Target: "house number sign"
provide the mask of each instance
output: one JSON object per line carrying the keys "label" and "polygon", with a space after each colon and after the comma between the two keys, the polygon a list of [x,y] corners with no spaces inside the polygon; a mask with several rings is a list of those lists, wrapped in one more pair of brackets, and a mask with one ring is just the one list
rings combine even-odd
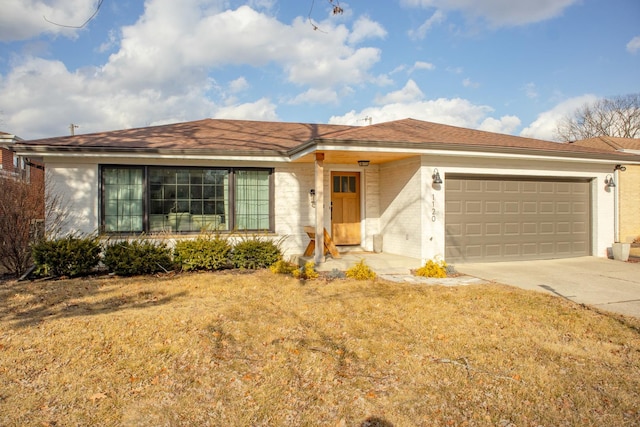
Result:
{"label": "house number sign", "polygon": [[436,221],[436,216],[435,199],[435,195],[432,194],[432,215],[431,219],[433,223],[434,222]]}

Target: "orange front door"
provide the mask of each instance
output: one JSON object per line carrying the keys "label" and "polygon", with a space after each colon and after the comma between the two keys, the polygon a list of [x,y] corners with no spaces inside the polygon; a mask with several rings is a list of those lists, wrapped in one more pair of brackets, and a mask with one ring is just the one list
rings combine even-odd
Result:
{"label": "orange front door", "polygon": [[360,223],[361,219],[360,214],[360,172],[331,172],[331,198],[332,212],[331,216],[332,238],[333,242],[337,245],[359,245],[361,241]]}

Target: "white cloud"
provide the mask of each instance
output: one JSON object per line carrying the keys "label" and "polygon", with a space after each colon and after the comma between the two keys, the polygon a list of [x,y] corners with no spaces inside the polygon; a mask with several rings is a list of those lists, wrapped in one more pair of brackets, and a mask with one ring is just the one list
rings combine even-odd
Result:
{"label": "white cloud", "polygon": [[[217,67],[227,65],[247,64],[256,67],[274,64],[283,68],[291,83],[326,86],[364,82],[370,78],[368,70],[380,60],[380,49],[368,47],[355,49],[347,45],[352,33],[343,25],[336,25],[331,20],[321,23],[324,32],[310,31],[308,22],[300,17],[290,25],[286,25],[269,16],[258,12],[246,6],[205,16],[197,7],[185,8],[183,4],[164,0],[149,0],[145,14],[135,25],[123,28],[123,38],[120,51],[112,56],[104,71],[136,84],[141,81],[165,81],[170,78],[183,78],[181,67]],[[129,72],[133,68],[140,73]]]}
{"label": "white cloud", "polygon": [[[80,30],[53,24],[52,22],[65,25],[76,26],[82,25],[95,11],[98,1],[78,0],[3,0],[2,9],[0,16],[0,41],[10,41],[25,40],[41,34],[63,35],[72,37]],[[45,18],[51,22],[47,22]]]}
{"label": "white cloud", "polygon": [[301,94],[300,94],[290,101],[290,104],[338,104],[339,100],[338,94],[334,90],[330,89],[313,89],[313,88]]}
{"label": "white cloud", "polygon": [[378,23],[365,16],[357,19],[353,26],[352,31],[348,39],[349,44],[356,44],[370,38],[385,38],[388,32]]}
{"label": "white cloud", "polygon": [[229,83],[229,91],[232,93],[238,93],[247,90],[250,86],[246,79],[243,77],[239,77]]}
{"label": "white cloud", "polygon": [[375,103],[379,105],[393,103],[404,103],[418,101],[423,99],[424,95],[418,86],[414,81],[410,79],[403,88],[397,91],[391,92],[385,95],[376,97]]}
{"label": "white cloud", "polygon": [[470,78],[467,78],[463,79],[462,83],[464,87],[477,88],[481,85],[480,84],[476,82],[473,82]]}
{"label": "white cloud", "polygon": [[[355,84],[390,84],[390,79],[385,75],[372,76],[369,69],[380,60],[380,49],[369,47],[354,48],[349,43],[387,34],[379,25],[367,18],[357,21],[353,31],[331,19],[321,22],[324,33],[311,30],[306,18],[297,18],[290,24],[281,23],[272,16],[244,6],[234,10],[224,10],[226,0],[146,0],[144,13],[135,24],[116,29],[102,48],[113,50],[106,63],[80,70],[70,70],[61,62],[30,57],[14,57],[9,71],[0,76],[0,93],[12,102],[3,107],[4,125],[20,136],[33,138],[67,134],[69,122],[80,124],[82,133],[139,126],[170,120],[192,120],[219,114],[227,117],[273,119],[277,117],[275,104],[263,98],[242,104],[232,94],[247,90],[248,82],[241,76],[224,88],[215,86],[209,73],[225,67],[271,67],[282,82],[307,87],[298,102],[338,101],[336,93],[348,93]],[[37,14],[40,19],[49,10],[31,9],[45,2],[9,0],[7,7],[11,14],[2,14],[0,22],[10,16]],[[55,0],[55,9],[85,11],[91,2],[86,0]],[[257,0],[261,7],[269,8],[272,2]],[[29,37],[42,28],[25,32],[23,37]],[[65,16],[51,16],[58,21],[70,21]],[[283,98],[287,95],[272,92],[274,96]],[[1,24],[0,34],[6,30]]]}
{"label": "white cloud", "polygon": [[526,96],[530,99],[534,99],[538,98],[539,94],[538,95],[537,89],[535,83],[532,82],[528,83],[523,87],[523,91],[524,91]]}
{"label": "white cloud", "polygon": [[431,63],[420,61],[416,61],[409,71],[411,73],[417,70],[434,70],[435,66]]}
{"label": "white cloud", "polygon": [[521,121],[518,117],[510,115],[506,115],[498,119],[490,117],[483,120],[478,129],[486,131],[507,134],[513,134],[521,124]]}
{"label": "white cloud", "polygon": [[213,115],[214,118],[256,120],[271,121],[275,121],[279,120],[276,111],[276,105],[266,98],[263,98],[255,102],[223,107],[216,110]]}
{"label": "white cloud", "polygon": [[628,51],[633,54],[637,53],[640,49],[640,36],[636,36],[627,43],[626,47],[627,51]]}
{"label": "white cloud", "polygon": [[371,107],[358,111],[353,110],[341,116],[333,116],[329,119],[329,123],[340,124],[358,125],[363,117],[373,117],[373,123],[378,123],[407,118],[412,118],[463,127],[506,132],[513,132],[519,125],[519,119],[514,116],[506,116],[496,119],[489,116],[493,111],[491,107],[484,105],[476,105],[467,100],[459,98],[448,99],[442,98],[431,100],[425,100],[421,89],[410,79],[402,90],[393,92],[380,97],[376,101],[386,103],[378,107]]}
{"label": "white cloud", "polygon": [[551,109],[538,115],[537,119],[527,127],[520,132],[521,136],[550,140],[556,140],[556,131],[559,120],[578,109],[586,103],[590,103],[598,99],[595,95],[585,95],[577,97],[571,98],[563,101]]}
{"label": "white cloud", "polygon": [[425,38],[427,33],[432,27],[445,21],[446,15],[440,10],[436,10],[433,15],[429,18],[416,30],[410,30],[409,35],[412,39],[416,39],[420,40]]}
{"label": "white cloud", "polygon": [[496,27],[525,25],[550,19],[560,16],[566,8],[581,0],[539,0],[535,1],[527,0],[401,0],[402,4],[412,7],[433,8],[448,10],[457,10],[472,17],[480,17],[488,21],[491,25]]}
{"label": "white cloud", "polygon": [[117,44],[118,39],[114,30],[110,30],[108,34],[108,39],[99,46],[97,50],[100,53],[104,53],[108,51],[113,49]]}

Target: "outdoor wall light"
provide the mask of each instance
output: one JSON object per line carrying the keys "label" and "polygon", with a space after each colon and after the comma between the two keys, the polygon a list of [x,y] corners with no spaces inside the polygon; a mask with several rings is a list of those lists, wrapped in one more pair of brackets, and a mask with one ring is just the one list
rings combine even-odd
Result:
{"label": "outdoor wall light", "polygon": [[316,194],[315,189],[310,189],[309,192],[309,201],[312,207],[315,207],[316,201]]}
{"label": "outdoor wall light", "polygon": [[435,171],[434,172],[432,176],[433,182],[433,184],[437,184],[438,185],[443,183],[438,170],[437,168],[433,170]]}
{"label": "outdoor wall light", "polygon": [[608,174],[605,178],[605,183],[607,188],[615,188],[616,186],[612,175],[610,174]]}
{"label": "outdoor wall light", "polygon": [[369,160],[358,160],[358,165],[362,167],[366,167],[369,166],[370,162]]}
{"label": "outdoor wall light", "polygon": [[623,165],[616,165],[614,169],[614,171],[619,170],[622,172],[626,171],[626,167]]}

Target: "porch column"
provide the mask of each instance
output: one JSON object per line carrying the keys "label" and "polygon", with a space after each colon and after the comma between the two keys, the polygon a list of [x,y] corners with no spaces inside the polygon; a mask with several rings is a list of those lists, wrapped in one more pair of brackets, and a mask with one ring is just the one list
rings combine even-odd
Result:
{"label": "porch column", "polygon": [[323,165],[324,157],[324,153],[316,153],[315,170],[315,186],[316,196],[315,215],[316,219],[315,226],[315,239],[316,243],[315,247],[314,262],[318,264],[325,262],[324,247],[324,193],[323,189],[324,181],[324,169]]}

